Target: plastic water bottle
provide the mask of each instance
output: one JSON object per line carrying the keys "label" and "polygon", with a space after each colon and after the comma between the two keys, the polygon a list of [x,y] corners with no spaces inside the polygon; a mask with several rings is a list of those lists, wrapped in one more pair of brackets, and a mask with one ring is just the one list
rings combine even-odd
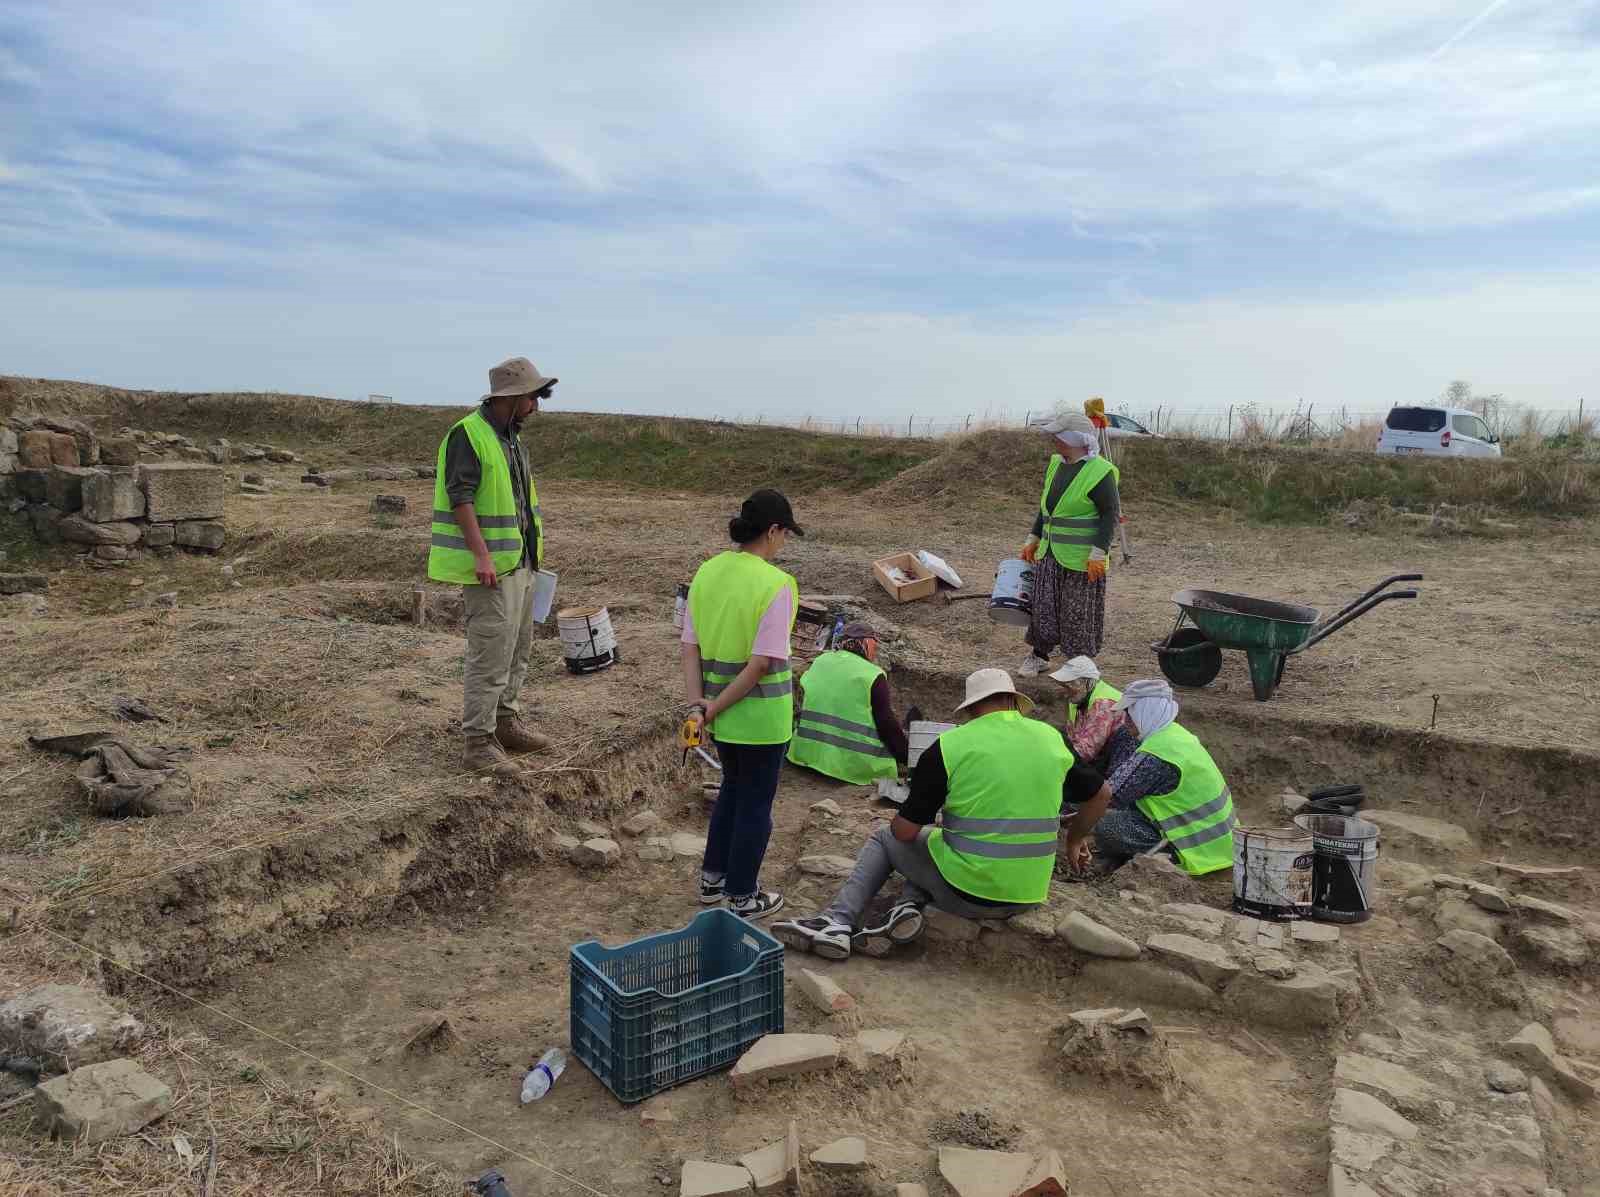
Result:
{"label": "plastic water bottle", "polygon": [[566,1063],[566,1055],[560,1048],[552,1048],[546,1052],[525,1076],[521,1091],[521,1103],[526,1104],[538,1100],[544,1096],[564,1070]]}

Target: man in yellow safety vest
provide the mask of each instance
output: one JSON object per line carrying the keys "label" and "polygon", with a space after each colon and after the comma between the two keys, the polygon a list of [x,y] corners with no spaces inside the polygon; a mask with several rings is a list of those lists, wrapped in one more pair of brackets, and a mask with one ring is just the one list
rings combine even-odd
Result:
{"label": "man in yellow safety vest", "polygon": [[519,693],[526,674],[533,627],[534,574],[544,557],[543,527],[537,493],[520,435],[521,424],[551,394],[558,380],[541,374],[528,359],[517,356],[489,370],[490,388],[479,407],[451,427],[438,450],[428,566],[429,580],[461,584],[467,621],[462,729],[465,737],[463,764],[467,771],[505,778],[520,776],[522,768],[508,756],[547,749],[547,738],[530,730],[520,719]]}
{"label": "man in yellow safety vest", "polygon": [[885,672],[876,662],[878,640],[874,629],[863,621],[846,624],[834,649],[817,656],[800,679],[803,700],[787,759],[835,779],[859,785],[896,777],[910,750],[906,732],[895,717],[889,682]]}

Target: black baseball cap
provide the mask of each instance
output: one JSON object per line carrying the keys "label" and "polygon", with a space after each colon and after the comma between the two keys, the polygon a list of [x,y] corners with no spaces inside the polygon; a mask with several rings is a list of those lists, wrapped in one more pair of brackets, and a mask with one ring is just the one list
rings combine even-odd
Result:
{"label": "black baseball cap", "polygon": [[790,502],[781,492],[771,489],[762,489],[751,494],[742,504],[740,518],[764,529],[777,524],[801,537],[805,535],[803,529],[796,523]]}

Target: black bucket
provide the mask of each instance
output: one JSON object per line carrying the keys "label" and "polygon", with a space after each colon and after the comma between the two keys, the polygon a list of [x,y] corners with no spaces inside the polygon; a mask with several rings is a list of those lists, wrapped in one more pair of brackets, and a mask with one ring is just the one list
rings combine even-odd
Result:
{"label": "black bucket", "polygon": [[1360,818],[1329,814],[1309,814],[1295,816],[1294,823],[1312,834],[1314,849],[1311,914],[1314,920],[1341,923],[1358,923],[1370,919],[1375,898],[1379,827]]}

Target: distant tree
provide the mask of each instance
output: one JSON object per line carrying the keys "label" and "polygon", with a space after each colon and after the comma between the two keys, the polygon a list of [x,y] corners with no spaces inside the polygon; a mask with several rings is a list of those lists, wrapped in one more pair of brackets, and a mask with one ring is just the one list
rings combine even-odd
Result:
{"label": "distant tree", "polygon": [[1459,379],[1451,382],[1445,389],[1441,397],[1444,402],[1451,406],[1465,408],[1469,407],[1472,397],[1472,387],[1468,381]]}

